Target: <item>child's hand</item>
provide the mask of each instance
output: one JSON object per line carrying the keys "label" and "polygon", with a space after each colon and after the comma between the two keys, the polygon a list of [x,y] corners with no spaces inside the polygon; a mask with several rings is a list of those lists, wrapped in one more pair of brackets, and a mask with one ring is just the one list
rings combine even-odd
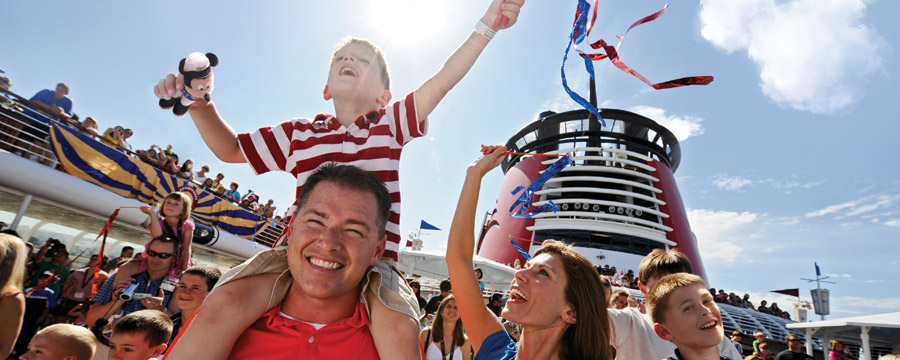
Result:
{"label": "child's hand", "polygon": [[145,205],[140,207],[140,211],[146,214],[151,216],[153,215],[153,211],[152,207]]}
{"label": "child's hand", "polygon": [[[525,0],[494,0],[483,17],[481,21],[488,26],[499,25],[494,29],[496,30],[508,28],[515,24],[522,6],[524,5]],[[499,13],[503,18],[498,24],[496,21]]]}
{"label": "child's hand", "polygon": [[184,87],[184,80],[182,75],[168,74],[164,79],[160,80],[158,84],[154,88],[154,93],[159,99],[168,100],[178,95]]}

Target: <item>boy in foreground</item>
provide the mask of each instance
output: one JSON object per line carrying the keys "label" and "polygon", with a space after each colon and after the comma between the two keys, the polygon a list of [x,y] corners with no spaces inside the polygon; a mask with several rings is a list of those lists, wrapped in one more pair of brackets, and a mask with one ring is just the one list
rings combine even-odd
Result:
{"label": "boy in foreground", "polygon": [[720,312],[702,279],[694,274],[678,273],[661,278],[647,293],[647,304],[656,334],[663,339],[673,342],[677,347],[667,360],[732,360],[727,357],[719,355],[718,345],[722,342],[724,335]]}
{"label": "boy in foreground", "polygon": [[141,310],[129,314],[121,318],[115,325],[110,339],[109,350],[109,360],[147,360],[161,355],[167,349],[167,343],[171,336],[173,324],[169,317],[157,310]]}
{"label": "boy in foreground", "polygon": [[54,324],[43,329],[36,334],[31,340],[28,347],[29,351],[20,357],[21,360],[90,360],[93,356],[96,346],[96,338],[90,331],[85,328],[79,326],[68,324]]}
{"label": "boy in foreground", "polygon": [[[399,161],[403,145],[427,133],[429,115],[446,94],[467,73],[496,31],[489,26],[500,14],[507,19],[503,28],[514,25],[524,0],[494,0],[469,37],[450,57],[441,69],[414,92],[391,104],[390,80],[383,54],[370,42],[359,39],[348,39],[335,51],[323,93],[325,100],[334,100],[334,115],[321,114],[312,119],[295,119],[273,127],[264,127],[251,134],[237,134],[219,115],[214,105],[199,99],[191,107],[189,112],[203,139],[218,158],[227,162],[248,162],[258,174],[274,170],[292,172],[298,179],[297,195],[310,175],[321,165],[328,162],[350,164],[374,173],[386,183],[393,199],[383,259],[373,269],[382,275],[382,284],[370,284],[366,293],[372,324],[372,332],[380,357],[387,359],[416,359],[422,357],[416,340],[418,333],[418,302],[395,267],[400,246],[399,223],[400,214]],[[275,281],[286,269],[269,267],[271,256],[283,256],[284,250],[275,249],[261,253],[225,275],[222,284],[209,297],[180,343],[192,347],[174,346],[172,357],[225,356],[242,331],[284,298],[286,289],[275,289]],[[184,79],[170,74],[155,87],[155,94],[162,99],[170,99],[184,89]],[[212,326],[215,315],[228,313],[231,320],[226,328]],[[314,266],[339,271],[346,265],[336,262],[320,262]],[[232,301],[239,297],[246,299],[239,311]],[[292,225],[293,219],[289,218],[285,222]],[[208,343],[213,337],[218,343]]]}
{"label": "boy in foreground", "polygon": [[[608,309],[608,313],[615,333],[617,357],[621,359],[662,359],[672,353],[675,348],[675,344],[660,338],[655,332],[654,323],[648,315],[641,313],[636,307],[628,307],[622,310]],[[693,274],[693,266],[684,254],[673,249],[667,250],[655,249],[640,262],[638,273],[638,286],[646,298],[649,290],[662,278],[670,274],[683,273]],[[723,338],[719,346],[720,355],[733,359],[742,358],[731,341]]]}

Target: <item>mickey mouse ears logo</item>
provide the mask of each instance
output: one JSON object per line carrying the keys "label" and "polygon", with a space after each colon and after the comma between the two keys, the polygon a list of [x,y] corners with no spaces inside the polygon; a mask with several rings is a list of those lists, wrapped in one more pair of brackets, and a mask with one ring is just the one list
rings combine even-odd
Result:
{"label": "mickey mouse ears logo", "polygon": [[178,191],[180,191],[188,195],[192,198],[192,202],[191,209],[192,211],[196,209],[199,197],[196,191],[196,189],[191,186],[187,184],[186,184]]}

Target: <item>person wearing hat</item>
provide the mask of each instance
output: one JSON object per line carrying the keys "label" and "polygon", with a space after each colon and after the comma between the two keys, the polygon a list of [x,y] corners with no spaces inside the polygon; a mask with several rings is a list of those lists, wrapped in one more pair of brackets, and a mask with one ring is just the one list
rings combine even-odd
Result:
{"label": "person wearing hat", "polygon": [[764,343],[759,346],[759,352],[755,352],[755,353],[745,358],[745,360],[775,360],[774,356],[770,353],[769,344]]}
{"label": "person wearing hat", "polygon": [[[52,284],[48,284],[47,287],[57,293],[59,292],[61,286],[67,279],[70,275],[70,271],[67,267],[68,257],[69,255],[65,246],[57,239],[50,238],[41,248],[33,260],[36,262],[34,274],[41,274],[48,270],[53,274],[57,274]],[[38,285],[39,281],[36,277],[30,281],[28,285],[32,287]],[[48,261],[45,256],[50,259]]]}
{"label": "person wearing hat", "polygon": [[70,90],[69,86],[64,83],[58,83],[54,92],[48,89],[41,90],[29,100],[39,108],[53,115],[58,119],[69,121],[73,115],[72,110],[72,102],[67,96]]}

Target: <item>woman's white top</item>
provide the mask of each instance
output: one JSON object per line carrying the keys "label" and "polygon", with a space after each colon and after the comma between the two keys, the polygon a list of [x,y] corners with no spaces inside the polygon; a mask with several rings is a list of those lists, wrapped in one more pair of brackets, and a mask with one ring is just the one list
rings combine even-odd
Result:
{"label": "woman's white top", "polygon": [[[426,360],[442,360],[442,355],[440,347],[432,341],[426,350],[425,356]],[[452,353],[449,359],[454,360],[462,360],[462,354],[459,346]]]}

